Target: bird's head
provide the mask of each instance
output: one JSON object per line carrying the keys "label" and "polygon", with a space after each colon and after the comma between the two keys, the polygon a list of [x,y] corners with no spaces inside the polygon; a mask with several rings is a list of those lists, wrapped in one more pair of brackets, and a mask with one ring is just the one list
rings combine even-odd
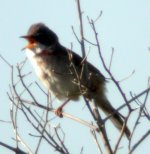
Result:
{"label": "bird's head", "polygon": [[37,24],[33,24],[29,29],[27,35],[21,36],[21,38],[23,38],[27,40],[28,41],[28,45],[23,49],[26,49],[35,50],[33,49],[40,45],[44,47],[49,47],[57,43],[58,42],[58,38],[56,34],[45,25],[42,23],[35,23]]}

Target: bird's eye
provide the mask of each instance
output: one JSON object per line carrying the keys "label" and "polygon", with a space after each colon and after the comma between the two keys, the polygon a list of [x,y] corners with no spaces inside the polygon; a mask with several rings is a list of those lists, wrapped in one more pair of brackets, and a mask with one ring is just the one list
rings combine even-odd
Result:
{"label": "bird's eye", "polygon": [[34,37],[37,37],[41,35],[40,33],[36,33],[35,35],[34,33]]}

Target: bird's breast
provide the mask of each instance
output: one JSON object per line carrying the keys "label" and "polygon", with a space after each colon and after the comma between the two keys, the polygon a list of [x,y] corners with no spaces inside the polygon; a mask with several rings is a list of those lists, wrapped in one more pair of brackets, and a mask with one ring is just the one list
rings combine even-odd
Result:
{"label": "bird's breast", "polygon": [[31,60],[31,62],[34,68],[37,75],[45,86],[53,92],[55,96],[59,98],[60,99],[64,99],[70,97],[73,99],[77,99],[79,95],[79,87],[73,83],[74,78],[69,71],[67,66],[69,65],[63,63],[65,62],[60,60],[62,59],[58,59],[52,56],[50,57],[38,57],[34,56]]}

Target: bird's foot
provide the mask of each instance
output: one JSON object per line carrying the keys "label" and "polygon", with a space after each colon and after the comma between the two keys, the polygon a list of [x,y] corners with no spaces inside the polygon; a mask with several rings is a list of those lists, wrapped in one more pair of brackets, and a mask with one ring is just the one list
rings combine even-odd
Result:
{"label": "bird's foot", "polygon": [[62,107],[58,107],[55,112],[55,114],[61,118],[63,117],[62,111]]}

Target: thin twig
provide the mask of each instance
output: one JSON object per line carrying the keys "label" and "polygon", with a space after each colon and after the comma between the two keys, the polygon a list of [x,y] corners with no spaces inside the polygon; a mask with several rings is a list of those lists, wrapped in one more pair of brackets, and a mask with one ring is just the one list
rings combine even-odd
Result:
{"label": "thin twig", "polygon": [[95,142],[99,153],[102,154],[103,153],[97,138],[95,131],[91,130],[91,133],[94,139],[94,143]]}
{"label": "thin twig", "polygon": [[[142,96],[149,91],[150,91],[150,87],[140,93],[138,94],[134,97],[129,100],[128,101],[129,104],[136,100],[137,99]],[[104,119],[105,122],[107,120],[111,118],[109,117],[111,117],[116,113],[128,105],[125,103],[119,107],[113,112]]]}
{"label": "thin twig", "polygon": [[116,154],[119,146],[122,138],[124,134],[126,126],[127,126],[127,122],[130,116],[131,112],[129,112],[127,117],[125,118],[124,123],[122,128],[121,133],[115,147],[113,154]]}
{"label": "thin twig", "polygon": [[75,31],[73,25],[72,28],[73,33],[75,36],[78,42],[79,44],[80,42],[80,40],[77,35]]}
{"label": "thin twig", "polygon": [[[17,154],[29,154],[25,152],[18,148],[15,148],[6,144],[2,142],[0,142],[0,145],[16,153]],[[31,154],[31,153],[30,152],[30,154]]]}
{"label": "thin twig", "polygon": [[12,66],[0,53],[0,57],[11,69],[12,67]]}
{"label": "thin twig", "polygon": [[150,135],[150,130],[146,132],[134,145],[130,151],[129,154],[133,153],[136,148]]}
{"label": "thin twig", "polygon": [[109,68],[109,72],[111,69],[112,63],[114,52],[114,48],[112,48],[112,52],[110,60]]}

